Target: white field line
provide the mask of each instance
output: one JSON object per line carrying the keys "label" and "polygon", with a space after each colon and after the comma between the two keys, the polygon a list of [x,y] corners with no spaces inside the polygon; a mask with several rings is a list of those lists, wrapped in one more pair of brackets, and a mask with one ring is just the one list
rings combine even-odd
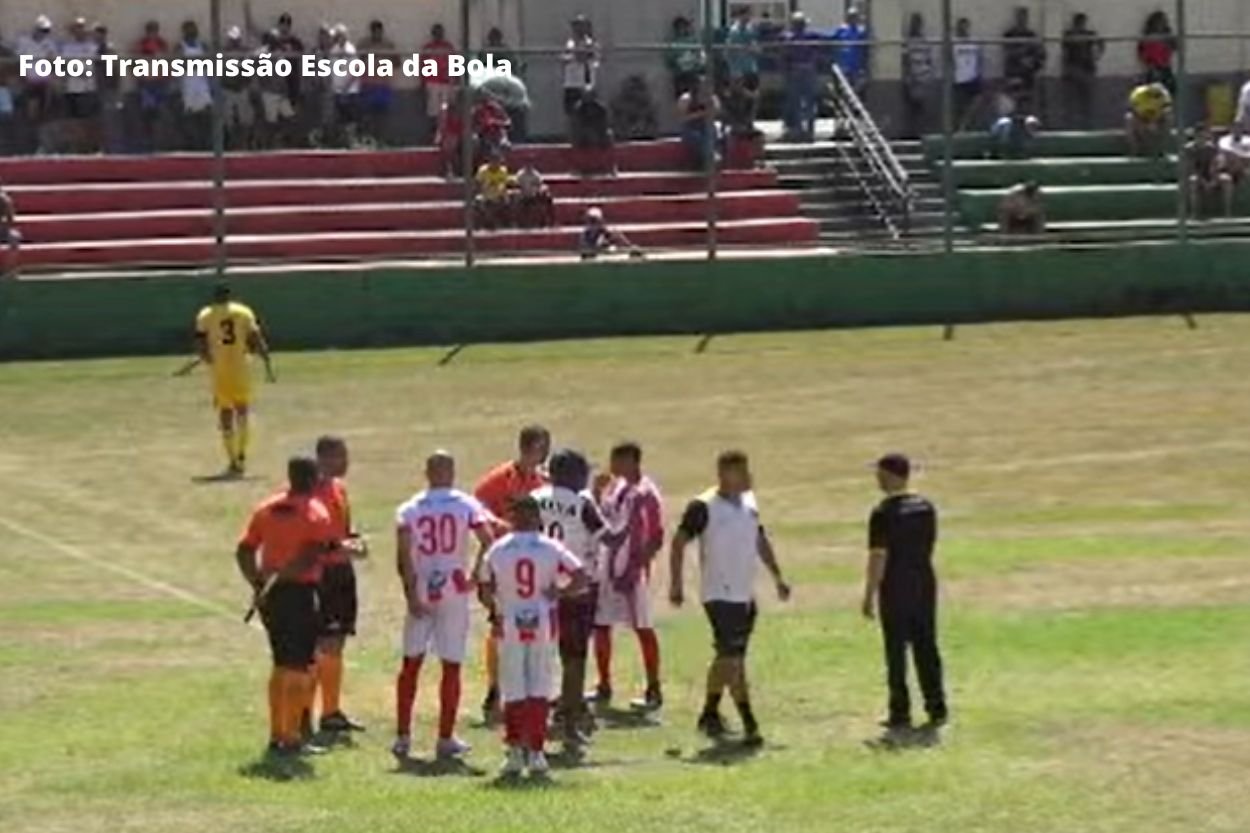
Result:
{"label": "white field line", "polygon": [[23,525],[10,519],[0,516],[0,524],[16,534],[44,545],[68,557],[97,569],[105,570],[134,583],[174,598],[237,623],[241,618],[238,612],[194,592],[152,577],[131,568],[91,555],[78,547]]}

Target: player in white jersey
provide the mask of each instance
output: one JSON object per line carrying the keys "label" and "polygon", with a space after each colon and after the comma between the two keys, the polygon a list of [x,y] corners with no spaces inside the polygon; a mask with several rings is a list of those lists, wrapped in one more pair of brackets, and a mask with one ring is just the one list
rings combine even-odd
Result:
{"label": "player in white jersey", "polygon": [[[397,560],[408,608],[403,635],[404,660],[396,682],[397,736],[391,752],[400,760],[407,758],[411,747],[410,730],[419,674],[426,653],[432,653],[442,661],[438,753],[439,757],[454,757],[469,751],[469,746],[455,737],[454,730],[461,692],[461,667],[465,658],[470,626],[470,596],[474,588],[474,571],[492,542],[488,515],[475,498],[455,488],[455,460],[448,452],[438,450],[426,460],[427,488],[400,506],[397,513]],[[476,538],[480,547],[473,564],[469,562],[470,537]]]}
{"label": "player in white jersey", "polygon": [[663,702],[660,679],[660,647],[654,627],[650,594],[651,563],[664,544],[663,512],[662,501],[658,488],[642,471],[642,450],[637,443],[623,442],[612,448],[610,458],[611,476],[605,476],[596,483],[596,494],[608,526],[622,533],[615,541],[606,542],[600,565],[599,590],[594,636],[598,684],[591,697],[602,705],[612,700],[611,662],[613,625],[634,629],[640,646],[647,683],[644,695],[632,703],[633,707],[649,711],[659,710]]}
{"label": "player in white jersey", "polygon": [[[565,449],[556,452],[549,460],[551,483],[531,493],[539,505],[543,532],[563,545],[582,561],[587,572],[592,578],[597,575],[596,566],[598,551],[604,540],[616,541],[610,533],[594,498],[586,488],[591,469],[585,457],[576,451]],[[597,588],[592,586],[578,596],[565,596],[558,603],[559,651],[562,668],[560,701],[555,723],[561,727],[567,749],[574,753],[586,743],[586,734],[594,729],[594,720],[583,698],[588,654],[597,603]]]}
{"label": "player in white jersey", "polygon": [[531,775],[544,776],[549,768],[544,754],[552,680],[552,664],[557,627],[556,616],[557,599],[580,594],[590,583],[581,561],[564,546],[541,532],[542,519],[538,502],[532,495],[516,499],[510,512],[513,532],[496,541],[484,558],[478,575],[485,595],[492,601],[502,620],[500,687],[504,706],[505,740],[508,750],[502,774],[509,776],[520,774],[528,765]]}

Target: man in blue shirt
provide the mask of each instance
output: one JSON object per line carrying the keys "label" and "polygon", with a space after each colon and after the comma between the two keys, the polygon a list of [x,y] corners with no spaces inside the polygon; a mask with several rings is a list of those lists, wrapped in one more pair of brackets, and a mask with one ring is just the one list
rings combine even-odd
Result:
{"label": "man in blue shirt", "polygon": [[781,60],[786,89],[785,116],[785,137],[791,141],[812,142],[814,135],[823,51],[820,44],[812,43],[819,37],[808,31],[806,16],[801,12],[795,12],[791,17],[789,29],[783,37]]}
{"label": "man in blue shirt", "polygon": [[727,45],[726,62],[731,80],[741,78],[747,90],[756,91],[759,85],[759,33],[751,17],[751,7],[747,5],[738,5],[734,11],[734,19],[726,33],[725,41]]}
{"label": "man in blue shirt", "polygon": [[847,11],[845,21],[833,34],[832,39],[838,44],[835,50],[834,62],[846,76],[856,93],[862,98],[866,90],[869,79],[870,64],[869,29],[863,22],[859,10],[855,7],[850,7]]}

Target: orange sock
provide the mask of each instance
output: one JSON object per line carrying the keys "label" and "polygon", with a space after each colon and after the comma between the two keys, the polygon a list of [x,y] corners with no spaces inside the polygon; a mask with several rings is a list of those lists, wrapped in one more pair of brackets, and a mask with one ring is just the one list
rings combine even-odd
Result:
{"label": "orange sock", "polygon": [[498,687],[499,673],[499,666],[498,643],[494,635],[488,633],[485,639],[484,652],[488,685],[492,690]]}
{"label": "orange sock", "polygon": [[298,744],[302,741],[300,727],[303,714],[309,703],[309,696],[311,692],[311,675],[304,671],[284,669],[284,691],[286,700],[284,733],[286,743]]}
{"label": "orange sock", "polygon": [[284,724],[285,708],[282,670],[275,667],[271,672],[268,687],[269,720],[270,724],[270,741],[275,742],[281,742],[285,736],[285,728]]}
{"label": "orange sock", "polygon": [[321,688],[322,702],[322,716],[339,713],[341,709],[341,696],[343,672],[343,659],[341,654],[332,654],[327,653],[318,655],[317,674]]}

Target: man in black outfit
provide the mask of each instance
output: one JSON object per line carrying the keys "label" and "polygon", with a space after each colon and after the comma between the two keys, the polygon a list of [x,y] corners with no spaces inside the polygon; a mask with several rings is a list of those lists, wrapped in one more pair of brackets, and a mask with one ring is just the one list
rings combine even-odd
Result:
{"label": "man in black outfit", "polygon": [[907,684],[907,649],[910,645],[929,720],[924,728],[934,730],[945,724],[948,718],[936,631],[937,583],[931,559],[937,534],[937,511],[931,502],[908,489],[911,466],[907,456],[891,453],[878,460],[876,476],[885,497],[872,512],[869,523],[869,556],[862,612],[870,620],[878,609],[884,641],[889,690],[889,710],[885,727],[895,732],[911,729],[910,697]]}

